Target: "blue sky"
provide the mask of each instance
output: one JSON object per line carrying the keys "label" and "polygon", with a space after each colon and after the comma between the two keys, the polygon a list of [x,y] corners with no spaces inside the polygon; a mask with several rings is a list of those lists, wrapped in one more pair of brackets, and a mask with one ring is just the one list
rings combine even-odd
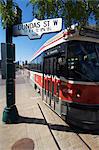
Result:
{"label": "blue sky", "polygon": [[[55,35],[55,33],[52,33],[48,34],[44,34],[41,39],[31,40],[26,36],[14,37],[13,38],[13,43],[15,43],[16,51],[16,61],[23,61],[27,60],[29,61],[32,57],[34,52],[39,49],[40,46],[48,39],[54,35]],[[22,10],[22,21],[23,23],[27,22],[31,22],[33,20],[32,11],[32,7],[30,4],[27,8],[26,4],[27,4],[29,0],[12,0],[17,3],[18,3],[19,6]],[[0,23],[0,44],[5,42],[5,30],[2,29],[1,24],[1,20]],[[1,58],[1,45],[0,47],[0,60]]]}

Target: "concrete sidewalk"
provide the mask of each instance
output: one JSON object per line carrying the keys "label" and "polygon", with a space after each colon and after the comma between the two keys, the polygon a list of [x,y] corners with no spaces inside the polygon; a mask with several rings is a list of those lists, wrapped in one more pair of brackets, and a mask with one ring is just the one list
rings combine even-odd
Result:
{"label": "concrete sidewalk", "polygon": [[0,150],[11,150],[11,147],[19,140],[24,138],[28,138],[33,140],[35,149],[39,150],[50,149],[57,149],[55,142],[54,142],[52,137],[47,126],[48,125],[44,125],[45,122],[38,106],[37,103],[41,98],[33,89],[34,88],[30,85],[29,81],[25,75],[19,74],[16,80],[16,106],[17,106],[20,117],[19,122],[18,124],[3,124],[2,119],[2,113],[5,106],[5,86],[3,83],[0,87],[0,91],[3,91],[1,92],[0,93]]}
{"label": "concrete sidewalk", "polygon": [[[27,77],[27,73],[23,72],[25,73],[18,72],[16,76],[17,76],[16,81],[16,105],[20,116],[19,120],[17,124],[4,124],[2,121],[2,113],[5,106],[6,97],[5,94],[5,81],[0,81],[0,109],[0,150],[34,150],[32,149],[39,150],[60,150],[58,149],[65,150],[87,150],[88,148],[84,143],[63,120],[52,111],[42,102],[41,97],[40,95],[36,93],[30,83],[30,81]],[[21,149],[14,148],[13,145],[17,145],[17,141],[21,140],[24,139],[23,144],[24,145],[21,144]],[[30,145],[28,141],[29,140],[31,140],[34,145],[34,149],[33,147],[30,148],[31,143]],[[22,148],[23,145],[24,148]]]}

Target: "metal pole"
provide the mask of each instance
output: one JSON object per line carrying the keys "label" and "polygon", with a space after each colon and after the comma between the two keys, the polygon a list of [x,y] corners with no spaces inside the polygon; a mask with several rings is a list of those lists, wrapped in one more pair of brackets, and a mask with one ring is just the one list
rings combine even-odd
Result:
{"label": "metal pole", "polygon": [[[6,49],[6,107],[4,109],[3,114],[2,121],[6,123],[15,123],[17,120],[19,116],[18,113],[17,108],[15,104],[15,71],[14,66],[15,68],[14,63],[15,51],[13,50],[15,50],[14,46],[12,42],[12,26],[9,26],[7,23],[6,30],[6,47],[5,45]],[[9,2],[13,3],[13,0],[7,0],[7,4],[9,4]]]}

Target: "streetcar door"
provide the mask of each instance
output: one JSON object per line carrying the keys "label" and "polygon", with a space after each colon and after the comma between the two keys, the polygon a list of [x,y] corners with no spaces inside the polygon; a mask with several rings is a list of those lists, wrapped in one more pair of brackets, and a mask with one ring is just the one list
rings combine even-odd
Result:
{"label": "streetcar door", "polygon": [[56,57],[52,57],[51,62],[52,66],[51,71],[51,106],[54,111],[55,109],[55,85],[56,71]]}
{"label": "streetcar door", "polygon": [[55,94],[55,99],[54,97],[55,103],[55,111],[58,112],[56,113],[60,115],[61,105],[61,101],[59,101],[59,97],[60,85],[59,81],[60,79],[60,65],[58,61],[59,56],[57,56],[56,59],[56,69],[55,67],[56,74],[57,80],[56,78],[55,87],[55,91],[56,89]]}
{"label": "streetcar door", "polygon": [[58,74],[60,69],[59,66],[58,61],[58,57],[56,56],[52,56],[54,57],[45,57],[44,59],[43,80],[44,85],[43,92],[44,101],[50,105],[52,109],[56,111],[59,115],[60,114],[60,110],[59,95],[59,88],[60,86],[58,82],[57,81],[57,76],[59,79],[59,74]]}
{"label": "streetcar door", "polygon": [[47,93],[47,64],[46,66],[47,62],[47,60],[44,56],[43,61],[43,87],[42,94],[42,98],[46,103],[47,101],[47,97],[46,99]]}
{"label": "streetcar door", "polygon": [[43,95],[44,99],[46,102],[47,103],[50,105],[51,103],[51,96],[50,92],[52,91],[50,91],[51,87],[50,89],[51,85],[51,78],[50,73],[51,63],[50,65],[51,62],[49,57],[45,57],[44,60],[43,74],[43,86],[44,84],[43,88],[44,86],[43,91]]}

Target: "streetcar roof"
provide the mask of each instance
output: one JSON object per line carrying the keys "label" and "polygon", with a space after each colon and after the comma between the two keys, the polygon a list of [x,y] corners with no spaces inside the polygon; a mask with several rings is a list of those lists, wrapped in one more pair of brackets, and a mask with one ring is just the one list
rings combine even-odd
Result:
{"label": "streetcar roof", "polygon": [[72,40],[87,41],[98,43],[99,43],[99,38],[91,37],[87,36],[89,37],[83,35],[83,36],[79,34],[79,31],[78,30],[74,31],[72,29],[72,33],[69,29],[69,32],[66,28],[65,30],[63,30],[57,34],[53,37],[46,41],[34,54],[31,60],[29,61],[31,61],[41,54],[43,52],[49,49],[50,48],[54,47],[55,46],[64,42],[71,41]]}

